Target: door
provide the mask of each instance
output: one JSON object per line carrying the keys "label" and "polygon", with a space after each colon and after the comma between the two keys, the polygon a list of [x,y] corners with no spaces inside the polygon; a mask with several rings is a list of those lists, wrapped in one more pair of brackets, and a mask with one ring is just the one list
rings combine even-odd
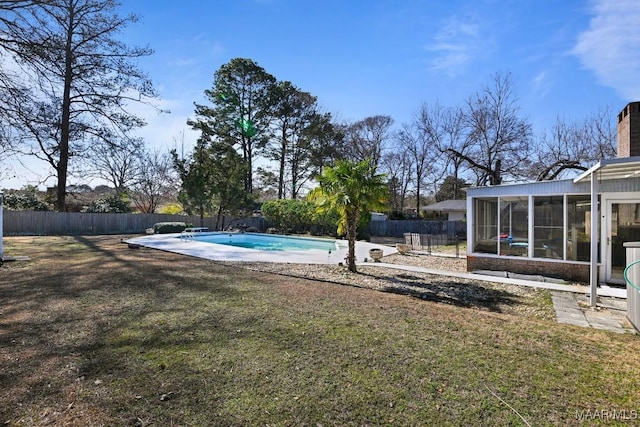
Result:
{"label": "door", "polygon": [[609,200],[607,204],[608,221],[607,242],[606,281],[611,283],[620,284],[624,284],[623,272],[627,264],[626,259],[626,250],[623,245],[626,242],[636,242],[640,241],[640,199],[623,201],[613,200]]}

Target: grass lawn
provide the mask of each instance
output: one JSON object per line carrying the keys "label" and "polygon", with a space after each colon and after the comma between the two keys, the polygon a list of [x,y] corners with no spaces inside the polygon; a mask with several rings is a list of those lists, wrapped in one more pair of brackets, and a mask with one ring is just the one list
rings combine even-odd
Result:
{"label": "grass lawn", "polygon": [[460,307],[366,289],[255,272],[143,248],[134,250],[119,242],[120,236],[96,237],[33,237],[5,238],[5,256],[30,256],[32,261],[6,263],[0,270],[0,422],[6,425],[261,426],[334,426],[421,425],[456,426],[633,425],[640,410],[640,337],[569,326],[532,317]]}

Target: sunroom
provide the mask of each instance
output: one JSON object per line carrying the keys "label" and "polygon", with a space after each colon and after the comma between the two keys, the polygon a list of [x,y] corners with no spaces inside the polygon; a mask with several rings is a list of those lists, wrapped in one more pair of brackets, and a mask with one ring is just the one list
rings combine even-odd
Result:
{"label": "sunroom", "polygon": [[623,270],[627,264],[624,242],[640,241],[640,156],[603,160],[581,175],[573,179],[469,188],[467,192],[467,270],[495,270],[558,277],[573,281],[590,282],[594,296],[596,287],[599,283],[624,285]]}

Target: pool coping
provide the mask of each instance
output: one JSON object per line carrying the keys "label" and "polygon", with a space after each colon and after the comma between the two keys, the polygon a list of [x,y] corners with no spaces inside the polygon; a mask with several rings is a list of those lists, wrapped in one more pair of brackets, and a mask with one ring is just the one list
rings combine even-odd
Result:
{"label": "pool coping", "polygon": [[[348,251],[348,240],[336,239],[337,249],[330,252],[318,249],[283,251],[265,251],[219,244],[201,242],[187,238],[181,238],[181,233],[171,233],[167,234],[156,234],[125,239],[124,243],[206,259],[220,261],[259,262],[286,263],[315,264],[337,264],[344,261]],[[369,250],[374,248],[382,249],[384,255],[389,255],[398,252],[394,247],[362,241],[356,241],[356,261],[363,261],[370,258]],[[290,236],[282,235],[284,237],[304,238],[304,236],[294,235]],[[318,237],[309,237],[314,239]]]}

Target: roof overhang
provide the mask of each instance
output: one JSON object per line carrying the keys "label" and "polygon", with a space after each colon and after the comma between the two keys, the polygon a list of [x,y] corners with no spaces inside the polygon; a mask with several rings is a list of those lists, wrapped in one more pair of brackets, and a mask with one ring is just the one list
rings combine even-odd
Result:
{"label": "roof overhang", "polygon": [[[602,160],[574,179],[574,183],[589,182],[591,189],[591,205],[596,207],[598,203],[597,199],[600,181],[619,179],[629,179],[640,178],[640,156],[611,159]],[[598,267],[597,261],[598,247],[598,241],[594,236],[595,233],[591,235],[590,262],[590,306],[595,307],[597,303]],[[598,208],[591,210],[591,230],[598,230]]]}
{"label": "roof overhang", "polygon": [[597,172],[597,179],[601,181],[603,180],[618,179],[635,178],[640,177],[640,156],[611,159],[605,159],[601,160],[596,164],[573,180],[574,183],[585,182],[589,182],[593,174]]}

